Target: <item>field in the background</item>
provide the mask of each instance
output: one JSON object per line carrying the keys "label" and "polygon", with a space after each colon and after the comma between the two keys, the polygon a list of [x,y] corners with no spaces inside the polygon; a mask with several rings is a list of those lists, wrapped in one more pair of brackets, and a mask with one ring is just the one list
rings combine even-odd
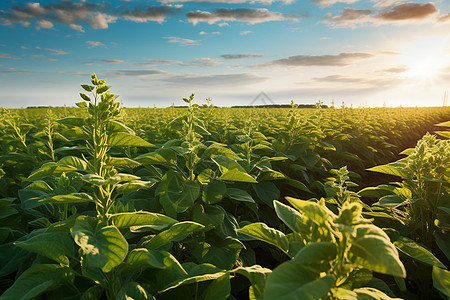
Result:
{"label": "field in the background", "polygon": [[193,97],[184,100],[186,108],[121,108],[102,81],[92,76],[92,86],[82,86],[86,91],[76,108],[0,109],[0,287],[1,299],[127,299],[269,299],[390,299],[395,296],[410,299],[429,299],[450,296],[449,268],[450,144],[425,133],[448,129],[448,123],[438,124],[450,120],[450,107],[416,108],[327,108],[299,109],[294,103],[291,108],[217,108],[197,102]]}

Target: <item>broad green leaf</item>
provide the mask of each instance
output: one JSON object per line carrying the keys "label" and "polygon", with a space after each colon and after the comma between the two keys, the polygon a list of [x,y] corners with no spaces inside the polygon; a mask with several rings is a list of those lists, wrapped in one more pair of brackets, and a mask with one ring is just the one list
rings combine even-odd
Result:
{"label": "broad green leaf", "polygon": [[124,193],[141,189],[149,189],[158,181],[154,180],[148,181],[135,180],[135,181],[128,182],[117,186],[116,191],[118,193]]}
{"label": "broad green leaf", "polygon": [[250,281],[252,289],[254,295],[257,299],[261,299],[264,292],[264,288],[266,281],[267,277],[272,271],[272,270],[256,265],[247,267],[239,267],[230,271],[244,276]]}
{"label": "broad green leaf", "polygon": [[201,243],[198,247],[194,249],[192,255],[196,258],[198,262],[203,263],[209,263],[219,268],[224,269],[229,269],[233,267],[238,261],[239,255],[244,246],[240,241],[232,237],[228,237],[223,240],[216,241],[207,243],[208,242]]}
{"label": "broad green leaf", "polygon": [[448,271],[435,266],[433,266],[432,276],[433,282],[433,286],[442,293],[448,298],[450,298],[450,272]]}
{"label": "broad green leaf", "polygon": [[156,249],[174,240],[184,239],[187,235],[200,230],[204,228],[204,226],[200,224],[194,222],[188,221],[183,221],[185,222],[180,222],[173,225],[168,229],[162,232],[155,236],[145,245],[148,250]]}
{"label": "broad green leaf", "polygon": [[106,180],[102,177],[100,175],[94,174],[86,174],[81,177],[83,181],[84,181],[92,185],[100,186],[105,184],[106,182]]}
{"label": "broad green leaf", "polygon": [[226,185],[223,181],[215,180],[211,180],[206,184],[204,186],[202,192],[202,199],[205,203],[210,204],[214,204],[220,202],[222,199],[224,194],[226,194],[227,190]]}
{"label": "broad green leaf", "polygon": [[97,94],[101,94],[107,91],[110,87],[111,86],[101,85],[99,87],[98,85],[96,90]]}
{"label": "broad green leaf", "polygon": [[200,298],[200,299],[205,300],[227,300],[230,295],[231,291],[230,274],[226,273],[219,277],[209,284],[204,293]]}
{"label": "broad green leaf", "polygon": [[79,300],[100,300],[102,296],[105,288],[99,285],[95,285],[91,287],[84,291]]}
{"label": "broad green leaf", "polygon": [[39,202],[52,203],[77,203],[90,202],[94,202],[94,200],[92,196],[86,193],[70,193],[72,194],[62,195],[57,195],[45,198]]}
{"label": "broad green leaf", "polygon": [[294,209],[276,200],[272,202],[275,209],[277,215],[283,222],[288,228],[297,233],[299,233],[303,231],[309,229],[304,227],[306,227],[302,221],[303,216],[297,211]]}
{"label": "broad green leaf", "polygon": [[74,104],[76,105],[76,106],[80,108],[87,108],[87,103],[85,102],[78,102]]}
{"label": "broad green leaf", "polygon": [[59,164],[57,165],[66,166],[70,166],[74,167],[79,171],[84,171],[87,169],[87,165],[86,161],[80,158],[73,156],[67,156],[56,162]]}
{"label": "broad green leaf", "polygon": [[159,201],[165,211],[169,216],[176,217],[176,214],[183,212],[194,205],[195,199],[196,201],[200,194],[200,185],[197,181],[184,180],[180,174],[171,170],[170,169],[163,177],[157,189],[157,192],[160,197]]}
{"label": "broad green leaf", "polygon": [[386,195],[379,200],[378,205],[389,208],[394,208],[408,204],[411,201],[405,199],[398,195]]}
{"label": "broad green leaf", "polygon": [[69,234],[65,233],[55,232],[42,232],[24,241],[16,242],[15,245],[22,248],[46,257],[55,261],[63,265],[68,266],[69,264],[69,257],[73,257],[74,253],[74,245],[72,240]]}
{"label": "broad green leaf", "polygon": [[283,174],[280,172],[272,170],[268,170],[260,173],[257,178],[257,181],[267,181],[284,179],[285,178],[284,174]]}
{"label": "broad green leaf", "polygon": [[187,272],[181,265],[173,255],[168,252],[164,251],[149,250],[144,248],[138,248],[131,251],[123,264],[118,268],[118,272],[123,276],[128,276],[126,274],[140,272],[148,268],[154,269],[152,272],[162,271],[162,273],[157,273],[157,275],[165,285],[173,281],[187,277]]}
{"label": "broad green leaf", "polygon": [[151,228],[155,230],[162,230],[178,222],[178,221],[167,216],[162,214],[146,212],[133,212],[129,213],[119,213],[111,215],[110,219],[114,225],[120,229],[141,226],[146,226]]}
{"label": "broad green leaf", "polygon": [[131,133],[121,132],[116,132],[108,136],[108,142],[107,142],[109,146],[124,147],[155,147],[154,145],[150,143],[135,135],[129,134]]}
{"label": "broad green leaf", "polygon": [[134,160],[127,158],[121,158],[111,157],[108,163],[108,165],[113,166],[119,168],[134,168],[141,165],[140,163]]}
{"label": "broad green leaf", "polygon": [[81,86],[85,91],[89,92],[93,91],[95,87],[93,86],[88,85],[84,84],[81,85]]}
{"label": "broad green leaf", "polygon": [[[356,293],[356,299],[367,300],[402,300],[399,298],[392,298],[387,295],[381,291],[373,288],[367,287],[363,287],[365,288],[361,288],[355,289],[352,291]],[[342,299],[344,298],[340,298],[338,299]]]}
{"label": "broad green leaf", "polygon": [[335,279],[330,275],[320,278],[318,273],[302,265],[296,264],[292,261],[283,263],[273,270],[273,272],[268,276],[265,288],[264,299],[267,300],[271,299],[284,300],[316,300],[327,295],[335,284]]}
{"label": "broad green leaf", "polygon": [[394,194],[394,191],[395,187],[386,185],[380,185],[376,187],[368,187],[363,189],[358,192],[358,195],[362,197],[369,197],[380,198],[385,196]]}
{"label": "broad green leaf", "polygon": [[[145,248],[138,248],[131,251],[128,256],[124,264],[127,269],[136,270],[141,270],[146,268],[165,269],[172,267],[177,264],[179,270],[182,270],[182,268],[178,261],[168,252],[165,251],[149,250]],[[188,274],[183,270],[181,273],[184,274]]]}
{"label": "broad green leaf", "polygon": [[88,102],[92,101],[91,100],[90,97],[86,94],[85,93],[81,93],[79,94],[82,99]]}
{"label": "broad green leaf", "polygon": [[145,300],[154,299],[152,295],[147,292],[139,283],[135,282],[128,282],[123,285],[119,291],[116,296],[116,300]]}
{"label": "broad green leaf", "polygon": [[245,182],[258,183],[252,176],[248,174],[245,170],[236,160],[220,155],[216,156],[218,157],[211,158],[219,167],[220,171],[222,174],[220,178],[224,180],[240,181]]}
{"label": "broad green leaf", "polygon": [[86,262],[89,267],[100,268],[106,273],[110,271],[124,260],[128,252],[128,243],[116,226],[107,226],[95,231],[92,222],[97,220],[88,219],[91,217],[82,216],[77,218],[72,231],[72,235],[76,243],[82,248],[86,255]]}
{"label": "broad green leaf", "polygon": [[65,125],[78,126],[82,126],[85,124],[85,120],[84,118],[76,117],[67,117],[65,118],[64,118],[57,120],[57,122]]}
{"label": "broad green leaf", "polygon": [[175,152],[173,150],[169,149],[161,148],[162,149],[157,149],[156,151],[145,154],[140,155],[135,158],[135,160],[140,162],[143,163],[152,163],[163,164],[176,165],[177,163],[177,156]]}
{"label": "broad green leaf", "polygon": [[300,190],[305,191],[311,193],[312,193],[307,186],[303,183],[297,180],[292,179],[288,178],[287,177],[284,181],[289,185]]}
{"label": "broad green leaf", "polygon": [[61,174],[64,172],[77,171],[77,167],[68,165],[61,166],[54,162],[50,162],[42,165],[41,168],[32,173],[26,180],[30,180],[39,178],[52,175],[56,175]]}
{"label": "broad green leaf", "polygon": [[214,158],[218,156],[222,156],[227,157],[234,160],[239,161],[244,160],[238,156],[235,152],[228,148],[223,147],[219,147],[216,145],[211,145],[211,146],[207,148],[204,152],[204,156]]}
{"label": "broad green leaf", "polygon": [[[325,264],[327,268],[329,268],[329,264],[336,259],[337,253],[337,248],[336,244],[328,242],[320,242],[316,243],[312,243],[307,245],[298,252],[294,258],[293,262],[304,265],[311,264],[317,264],[321,265]],[[326,269],[321,271],[326,271]]]}
{"label": "broad green leaf", "polygon": [[42,180],[37,180],[28,185],[25,189],[29,189],[38,190],[49,193],[52,192],[53,189],[44,181]]}
{"label": "broad green leaf", "polygon": [[320,224],[325,224],[326,221],[333,219],[332,213],[324,206],[312,201],[302,200],[290,197],[286,197],[289,203],[301,213],[306,216],[310,219],[315,221]]}
{"label": "broad green leaf", "polygon": [[255,203],[255,202],[253,199],[250,194],[248,194],[245,190],[234,188],[228,188],[227,191],[227,195],[232,199],[240,202],[244,202]]}
{"label": "broad green leaf", "polygon": [[284,233],[275,229],[268,227],[266,224],[257,222],[259,223],[253,223],[245,226],[239,229],[238,232],[252,237],[266,242],[275,246],[282,250],[283,252],[288,253],[289,249],[289,243],[287,238]]}
{"label": "broad green leaf", "polygon": [[131,134],[135,134],[133,130],[124,124],[116,120],[109,120],[107,127],[108,132],[112,133],[115,132],[127,132]]}
{"label": "broad green leaf", "polygon": [[388,164],[389,165],[383,165],[377,166],[367,169],[368,171],[372,171],[390,175],[398,176],[402,178],[406,178],[406,174],[398,168]]}
{"label": "broad green leaf", "polygon": [[415,152],[415,148],[410,148],[406,149],[399,153],[399,155],[408,155],[408,156]]}
{"label": "broad green leaf", "polygon": [[280,192],[279,190],[274,183],[268,181],[264,181],[257,184],[253,184],[252,186],[258,197],[267,205],[273,208],[273,202],[274,200],[278,200],[280,196]]}
{"label": "broad green leaf", "polygon": [[16,214],[18,213],[18,209],[17,211],[15,208],[8,206],[6,207],[2,207],[0,211],[0,219],[3,219]]}
{"label": "broad green leaf", "polygon": [[395,247],[391,242],[388,236],[379,228],[373,225],[358,225],[356,229],[356,238],[352,241],[352,245],[349,252],[349,257],[352,262],[357,265],[379,273],[387,274],[404,278],[406,275],[405,269],[398,256],[398,253]]}
{"label": "broad green leaf", "polygon": [[162,289],[157,293],[163,293],[171,289],[184,285],[201,282],[205,281],[214,280],[228,273],[228,272],[220,269],[208,264],[200,264],[202,265],[197,265],[192,268],[187,272],[190,274],[183,279],[177,280],[168,284]]}
{"label": "broad green leaf", "polygon": [[205,226],[206,227],[210,226],[217,227],[221,225],[224,220],[225,216],[225,212],[223,208],[217,205],[197,205],[193,207],[192,216],[192,220]]}
{"label": "broad green leaf", "polygon": [[35,298],[46,291],[56,288],[60,282],[67,281],[73,281],[74,273],[71,269],[52,264],[39,264],[30,267],[21,274],[20,277],[15,280],[14,284],[1,295],[1,300],[30,300]]}
{"label": "broad green leaf", "polygon": [[429,251],[422,246],[410,239],[406,237],[398,237],[393,243],[396,247],[399,250],[403,253],[414,259],[418,260],[424,263],[446,269],[445,265],[444,265]]}
{"label": "broad green leaf", "polygon": [[224,173],[220,176],[220,179],[225,180],[243,182],[254,183],[258,183],[252,176],[247,173],[243,172],[241,172],[235,168]]}

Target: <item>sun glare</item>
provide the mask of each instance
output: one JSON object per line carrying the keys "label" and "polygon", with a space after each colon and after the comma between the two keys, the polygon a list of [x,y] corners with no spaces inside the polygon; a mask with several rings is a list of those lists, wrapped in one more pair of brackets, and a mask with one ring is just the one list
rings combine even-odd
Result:
{"label": "sun glare", "polygon": [[433,81],[438,74],[441,68],[445,67],[448,61],[448,57],[444,50],[446,40],[441,37],[423,37],[413,42],[407,43],[401,52],[402,52],[401,61],[408,69],[404,74],[408,77],[425,81]]}

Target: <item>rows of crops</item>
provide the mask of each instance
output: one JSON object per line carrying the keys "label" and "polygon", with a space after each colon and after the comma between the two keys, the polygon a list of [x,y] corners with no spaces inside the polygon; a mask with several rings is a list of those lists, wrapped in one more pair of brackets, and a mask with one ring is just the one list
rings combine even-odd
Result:
{"label": "rows of crops", "polygon": [[[446,140],[450,108],[322,108],[319,102],[315,109],[300,109],[293,103],[291,109],[234,109],[195,104],[194,95],[183,100],[186,107],[123,109],[105,82],[93,74],[76,108],[43,108],[0,111],[0,299],[311,299],[437,299],[450,297],[450,238],[450,198],[449,194],[450,142]],[[436,130],[442,140],[427,133]]]}

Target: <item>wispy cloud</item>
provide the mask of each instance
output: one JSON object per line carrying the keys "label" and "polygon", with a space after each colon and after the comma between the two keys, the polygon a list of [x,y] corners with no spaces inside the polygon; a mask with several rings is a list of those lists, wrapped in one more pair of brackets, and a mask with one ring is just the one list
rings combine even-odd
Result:
{"label": "wispy cloud", "polygon": [[112,76],[122,76],[141,77],[145,77],[159,75],[167,74],[167,72],[160,70],[117,70],[109,72]]}
{"label": "wispy cloud", "polygon": [[351,4],[356,2],[360,0],[312,0],[312,2],[316,5],[320,6],[322,8],[329,7],[337,3],[342,3]]}
{"label": "wispy cloud", "polygon": [[9,68],[7,69],[0,69],[0,75],[4,75],[21,74],[31,74],[32,72],[33,71],[25,70],[17,70],[13,68]]}
{"label": "wispy cloud", "polygon": [[301,55],[293,56],[286,58],[275,60],[258,66],[272,66],[276,65],[291,66],[345,66],[353,63],[360,60],[370,58],[375,56],[370,53],[341,53],[336,55]]}
{"label": "wispy cloud", "polygon": [[97,41],[86,41],[85,43],[89,44],[89,46],[87,47],[91,48],[98,47],[102,47],[106,48],[106,45],[101,42]]}
{"label": "wispy cloud", "polygon": [[215,3],[236,4],[240,4],[249,3],[253,4],[256,3],[260,3],[266,5],[270,5],[276,2],[280,2],[284,4],[290,4],[296,1],[294,0],[159,0],[160,3],[172,3],[195,2],[199,3],[202,2]]}
{"label": "wispy cloud", "polygon": [[211,12],[196,10],[198,11],[188,12],[186,15],[188,21],[195,25],[201,22],[208,22],[209,24],[213,24],[217,22],[224,21],[228,22],[231,21],[245,22],[250,24],[254,24],[272,21],[298,20],[300,17],[290,14],[284,14],[282,13],[269,11],[268,9],[262,8],[239,8],[235,9],[223,8],[215,10],[212,14]]}
{"label": "wispy cloud", "polygon": [[198,34],[203,35],[219,35],[222,33],[220,32],[208,32],[202,31]]}
{"label": "wispy cloud", "polygon": [[122,60],[116,59],[106,59],[100,61],[110,64],[124,64],[128,65],[150,67],[164,65],[174,65],[190,67],[211,67],[220,65],[222,63],[214,59],[207,57],[202,58],[198,58],[193,61],[186,62],[174,60],[155,60],[147,62],[127,62]]}
{"label": "wispy cloud", "polygon": [[253,31],[248,30],[246,31],[242,31],[241,30],[240,35],[247,35],[253,33]]}
{"label": "wispy cloud", "polygon": [[410,68],[408,66],[404,65],[400,65],[398,66],[381,70],[382,73],[386,73],[397,74],[403,73],[409,70]]}
{"label": "wispy cloud", "polygon": [[450,13],[446,13],[448,14],[445,14],[439,17],[438,22],[442,23],[449,22],[450,22]]}
{"label": "wispy cloud", "polygon": [[0,53],[0,59],[8,59],[17,60],[21,59],[20,57],[6,53]]}
{"label": "wispy cloud", "polygon": [[199,41],[197,40],[188,39],[184,38],[169,36],[171,37],[164,37],[164,39],[168,39],[168,42],[171,43],[175,43],[180,45],[183,46],[199,45]]}
{"label": "wispy cloud", "polygon": [[152,7],[141,8],[143,7],[136,8],[131,11],[125,11],[122,15],[125,19],[133,21],[139,23],[144,23],[150,21],[155,21],[159,23],[164,22],[167,16],[175,14],[179,10],[175,7],[171,6],[150,6]]}
{"label": "wispy cloud", "polygon": [[398,3],[388,7],[383,7],[382,11],[362,10],[348,7],[341,11],[341,15],[334,15],[328,12],[325,16],[325,23],[327,23],[333,27],[350,27],[354,28],[360,26],[377,26],[385,24],[408,24],[422,22],[436,16],[439,12],[439,11],[432,2],[424,4],[422,4],[412,2]]}
{"label": "wispy cloud", "polygon": [[236,59],[242,59],[256,57],[262,57],[265,55],[261,54],[224,54],[220,56],[221,58],[229,60]]}
{"label": "wispy cloud", "polygon": [[86,31],[84,30],[83,26],[75,24],[69,24],[69,26],[70,28],[79,32],[83,32],[82,33]]}
{"label": "wispy cloud", "polygon": [[70,53],[68,52],[66,52],[60,49],[54,49],[46,48],[44,49],[50,52],[51,52],[52,55],[66,55]]}

